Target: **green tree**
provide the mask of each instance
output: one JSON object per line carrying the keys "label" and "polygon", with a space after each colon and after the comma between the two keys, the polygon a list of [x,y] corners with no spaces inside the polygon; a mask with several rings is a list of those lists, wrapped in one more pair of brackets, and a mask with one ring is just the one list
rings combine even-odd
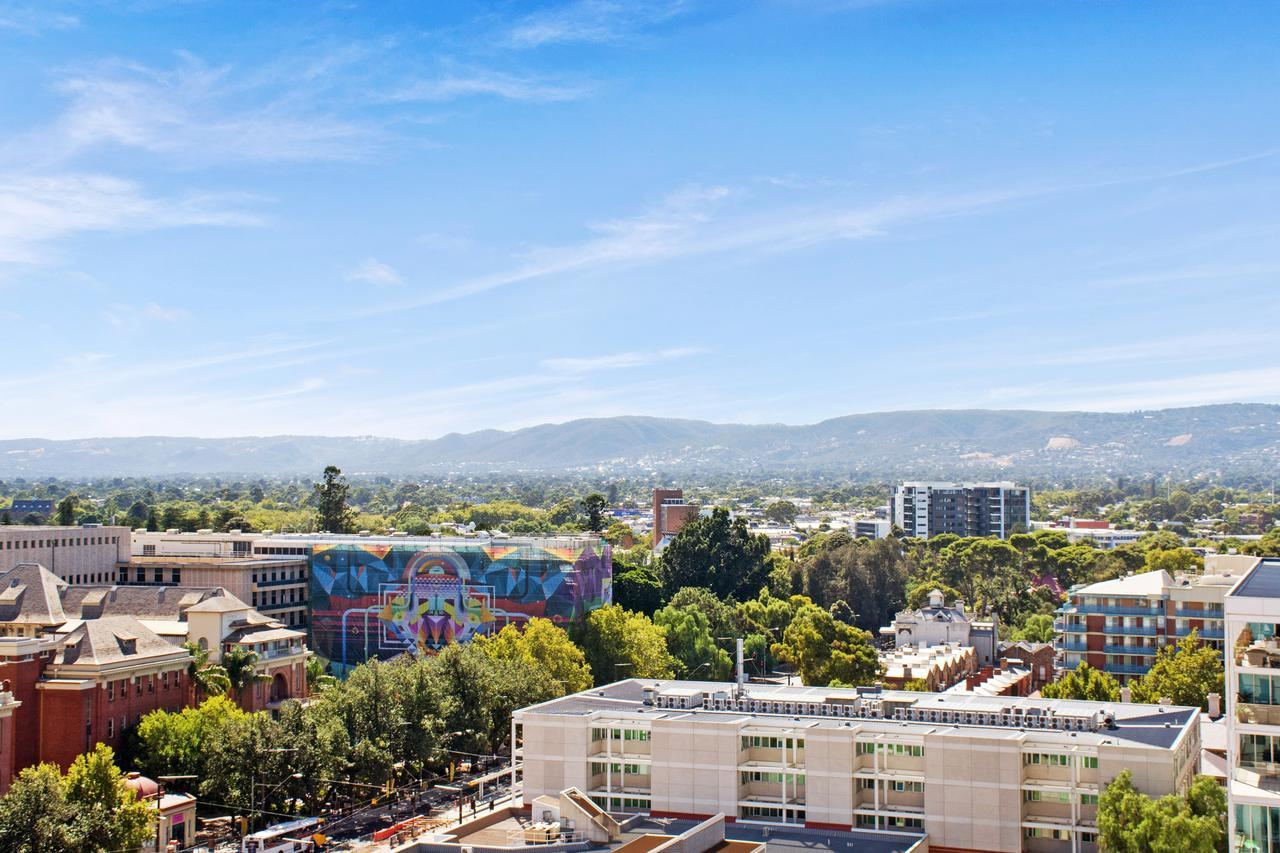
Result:
{"label": "green tree", "polygon": [[354,513],[348,508],[347,501],[350,487],[340,469],[330,464],[323,471],[321,483],[315,484],[314,488],[317,505],[316,527],[322,532],[339,533],[348,533],[354,530]]}
{"label": "green tree", "polygon": [[1189,548],[1177,547],[1168,549],[1160,548],[1152,548],[1146,551],[1143,571],[1154,571],[1163,570],[1172,575],[1197,571],[1203,568],[1203,558]]}
{"label": "green tree", "polygon": [[706,587],[720,597],[741,599],[753,595],[763,586],[771,568],[769,561],[770,545],[767,537],[750,533],[744,518],[731,519],[728,510],[716,507],[710,515],[690,519],[662,552],[664,584],[670,594],[686,586]]}
{"label": "green tree", "polygon": [[657,573],[650,566],[635,566],[616,573],[613,578],[613,592],[614,602],[629,610],[647,614],[651,614],[664,605],[665,589]]}
{"label": "green tree", "polygon": [[60,773],[56,765],[46,763],[25,768],[20,772],[7,793],[0,801],[0,850],[16,853],[62,853],[72,848],[72,815],[67,803]]}
{"label": "green tree", "polygon": [[1038,643],[1047,643],[1052,642],[1056,634],[1053,616],[1049,614],[1032,614],[1026,619],[1021,628],[1014,630],[1011,638],[1016,641],[1024,641]]}
{"label": "green tree", "polygon": [[155,816],[152,804],[137,799],[135,792],[124,784],[124,776],[116,766],[112,749],[100,742],[93,751],[79,755],[70,767],[64,780],[66,802],[74,817],[70,830],[72,842],[68,849],[83,852],[135,850],[153,833]]}
{"label": "green tree", "polygon": [[69,494],[57,504],[55,514],[55,524],[62,526],[73,526],[76,522],[76,516],[79,503],[79,499],[77,495],[73,494]]}
{"label": "green tree", "polygon": [[523,661],[541,668],[558,686],[558,692],[562,694],[572,693],[587,689],[593,683],[591,670],[582,651],[572,641],[567,633],[548,619],[534,618],[521,625],[509,624],[496,634],[478,639],[481,648],[493,659]]}
{"label": "green tree", "polygon": [[1100,846],[1109,853],[1208,853],[1227,850],[1227,803],[1224,789],[1209,777],[1196,777],[1185,796],[1169,795],[1153,800],[1133,787],[1131,770],[1124,769],[1106,787],[1099,799],[1097,818]]}
{"label": "green tree", "polygon": [[1175,646],[1167,646],[1160,650],[1155,662],[1147,673],[1132,685],[1134,702],[1157,703],[1163,698],[1169,698],[1176,705],[1207,709],[1207,696],[1211,691],[1223,696],[1224,674],[1220,653],[1201,642],[1197,631],[1193,631]]}
{"label": "green tree", "polygon": [[1103,671],[1094,668],[1082,660],[1074,671],[1068,673],[1055,682],[1044,685],[1041,689],[1041,695],[1046,698],[1106,701],[1118,701],[1120,697],[1120,686],[1114,677]]}
{"label": "green tree", "polygon": [[669,605],[654,613],[653,622],[665,631],[668,651],[679,662],[678,677],[697,677],[707,680],[729,680],[732,673],[733,662],[725,649],[717,645],[706,614],[695,606],[689,605],[678,607]]}
{"label": "green tree", "polygon": [[787,526],[792,525],[799,513],[798,508],[792,501],[781,500],[769,505],[764,511],[765,517],[776,524]]}
{"label": "green tree", "polygon": [[325,664],[322,659],[313,654],[307,660],[305,666],[305,673],[309,691],[316,692],[326,689],[335,685],[338,679],[327,673]]}
{"label": "green tree", "polygon": [[597,685],[631,677],[652,678],[672,678],[679,664],[668,652],[664,631],[645,615],[628,611],[617,605],[609,605],[592,611],[575,629],[575,641],[584,654]]}
{"label": "green tree", "polygon": [[706,617],[710,630],[715,637],[736,637],[741,633],[738,622],[737,609],[734,605],[719,598],[708,589],[699,587],[685,587],[675,593],[667,603],[669,607],[676,608],[691,607],[699,611]]}
{"label": "green tree", "polygon": [[582,510],[586,518],[586,529],[592,532],[598,533],[604,530],[605,524],[605,511],[608,505],[604,495],[597,493],[591,493],[581,500]]}
{"label": "green tree", "polygon": [[829,612],[811,603],[799,608],[784,631],[780,642],[774,643],[771,653],[799,673],[804,684],[812,686],[842,685],[857,686],[871,684],[880,673],[878,656],[869,633],[836,620]]}

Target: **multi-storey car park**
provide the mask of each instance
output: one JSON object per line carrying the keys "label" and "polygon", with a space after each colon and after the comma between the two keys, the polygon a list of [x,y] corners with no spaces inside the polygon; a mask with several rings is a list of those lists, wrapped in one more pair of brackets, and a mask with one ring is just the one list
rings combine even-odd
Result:
{"label": "multi-storey car park", "polygon": [[576,786],[609,811],[687,818],[725,814],[734,820],[838,829],[927,833],[931,851],[1090,851],[1096,849],[1096,809],[1103,787],[1125,767],[1132,771],[1135,787],[1154,796],[1184,791],[1197,769],[1200,750],[1197,708],[878,690],[631,679],[522,709],[513,715],[513,742],[523,770],[523,803]]}

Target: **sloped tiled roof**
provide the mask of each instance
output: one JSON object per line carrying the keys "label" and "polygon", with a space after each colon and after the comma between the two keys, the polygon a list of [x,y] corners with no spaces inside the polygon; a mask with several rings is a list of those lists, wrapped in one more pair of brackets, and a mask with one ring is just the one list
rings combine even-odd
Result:
{"label": "sloped tiled roof", "polygon": [[76,630],[67,635],[66,642],[54,658],[54,665],[89,664],[104,664],[129,660],[144,660],[148,658],[172,655],[180,650],[131,616],[108,616],[83,622]]}
{"label": "sloped tiled roof", "polygon": [[63,606],[68,615],[86,619],[91,619],[115,615],[126,615],[144,619],[178,620],[186,610],[210,599],[228,598],[236,602],[240,601],[227,595],[223,589],[215,587],[198,589],[173,587],[120,585],[107,587],[78,586],[69,588],[63,599]]}
{"label": "sloped tiled roof", "polygon": [[66,583],[41,565],[34,563],[22,563],[0,575],[0,622],[21,622],[52,626],[63,624],[67,619],[62,596],[69,587]]}

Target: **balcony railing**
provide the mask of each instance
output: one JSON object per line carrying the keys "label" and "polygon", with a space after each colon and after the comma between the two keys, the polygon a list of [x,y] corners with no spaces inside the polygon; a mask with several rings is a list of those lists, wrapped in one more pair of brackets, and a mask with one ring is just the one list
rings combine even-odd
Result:
{"label": "balcony railing", "polygon": [[1072,651],[1088,651],[1088,646],[1085,640],[1066,640],[1058,644],[1059,650]]}
{"label": "balcony railing", "polygon": [[1116,626],[1104,625],[1103,630],[1103,634],[1124,635],[1140,635],[1153,636],[1157,634],[1157,626]]}
{"label": "balcony railing", "polygon": [[1104,652],[1110,654],[1134,655],[1147,656],[1156,656],[1159,650],[1153,647],[1121,645],[1117,644],[1108,644],[1103,647]]}
{"label": "balcony railing", "polygon": [[1176,610],[1174,615],[1179,618],[1189,618],[1200,619],[1207,618],[1220,620],[1224,618],[1224,612],[1221,610],[1211,610],[1188,608],[1186,609]]}
{"label": "balcony railing", "polygon": [[1102,668],[1106,672],[1114,674],[1125,674],[1144,675],[1149,671],[1150,667],[1146,665],[1120,664],[1105,663]]}
{"label": "balcony railing", "polygon": [[1236,703],[1236,716],[1240,722],[1250,724],[1273,725],[1280,725],[1280,706],[1249,703],[1241,700]]}
{"label": "balcony railing", "polygon": [[1160,618],[1165,617],[1165,611],[1160,608],[1125,606],[1094,606],[1087,604],[1074,605],[1078,615],[1103,615],[1136,616]]}

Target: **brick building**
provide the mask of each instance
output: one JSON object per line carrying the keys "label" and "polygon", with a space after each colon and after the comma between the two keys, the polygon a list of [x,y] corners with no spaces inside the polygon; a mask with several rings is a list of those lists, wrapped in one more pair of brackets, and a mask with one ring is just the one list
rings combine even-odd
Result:
{"label": "brick building", "polygon": [[671,536],[676,535],[688,520],[698,516],[700,507],[685,502],[682,489],[654,489],[653,494],[653,531],[652,536],[654,548],[659,550]]}
{"label": "brick building", "polygon": [[[0,785],[23,767],[47,760],[66,768],[76,756],[101,741],[119,750],[124,732],[152,710],[178,710],[197,701],[187,675],[192,656],[181,645],[189,641],[208,649],[211,663],[219,663],[230,650],[239,646],[259,654],[253,669],[264,677],[246,686],[237,699],[246,710],[272,709],[285,699],[306,696],[305,660],[308,654],[302,632],[290,630],[218,588],[201,590],[158,587],[72,587],[40,565],[22,564],[0,575],[0,696],[9,693],[14,703],[11,722],[22,735],[8,752],[4,747],[4,726],[0,721]],[[0,702],[0,720],[6,715]]]}

